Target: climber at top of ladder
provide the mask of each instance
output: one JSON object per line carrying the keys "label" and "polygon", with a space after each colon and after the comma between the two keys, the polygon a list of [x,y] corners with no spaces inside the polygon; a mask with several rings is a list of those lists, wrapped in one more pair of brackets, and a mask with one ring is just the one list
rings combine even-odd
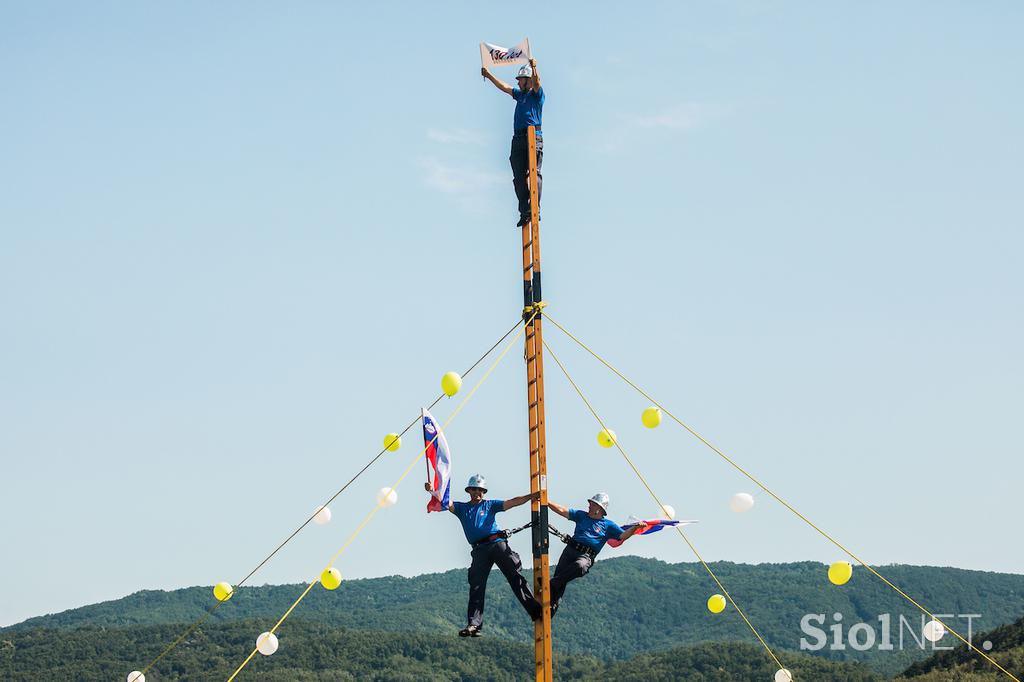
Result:
{"label": "climber at top of ladder", "polygon": [[518,201],[519,219],[517,226],[522,226],[530,222],[530,194],[528,182],[529,158],[527,132],[528,126],[534,126],[536,135],[537,194],[539,206],[542,184],[541,169],[543,154],[543,140],[541,128],[542,112],[545,96],[541,83],[536,60],[530,57],[528,66],[521,67],[516,77],[518,87],[513,87],[496,78],[485,66],[481,66],[481,76],[493,83],[498,89],[515,98],[514,129],[509,160],[513,171],[513,183]]}

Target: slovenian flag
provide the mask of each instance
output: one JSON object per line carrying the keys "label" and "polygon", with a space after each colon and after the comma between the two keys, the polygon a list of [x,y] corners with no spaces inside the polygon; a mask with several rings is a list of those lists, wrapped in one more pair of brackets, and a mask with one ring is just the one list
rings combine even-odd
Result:
{"label": "slovenian flag", "polygon": [[428,513],[434,511],[447,511],[450,500],[451,455],[444,435],[436,421],[426,408],[422,408],[422,422],[425,445],[425,457],[427,469],[427,482],[430,487],[431,498],[427,506]]}
{"label": "slovenian flag", "polygon": [[[698,522],[695,520],[685,520],[687,521],[654,519],[654,520],[643,521],[648,526],[634,534],[634,537],[638,535],[646,535],[657,532],[668,526],[689,525]],[[614,548],[623,544],[623,541],[615,539],[608,539],[607,544]],[[639,524],[635,522],[622,526],[622,530],[626,531]]]}

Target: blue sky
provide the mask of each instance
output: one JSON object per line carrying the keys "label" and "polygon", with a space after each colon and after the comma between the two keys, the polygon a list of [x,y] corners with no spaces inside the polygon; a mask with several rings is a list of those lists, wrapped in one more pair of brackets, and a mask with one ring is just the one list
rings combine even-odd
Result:
{"label": "blue sky", "polygon": [[[513,102],[479,78],[478,41],[512,44],[530,36],[546,87],[543,258],[550,311],[713,441],[868,560],[1019,572],[1024,550],[1005,539],[1018,534],[1024,337],[1020,168],[1024,150],[1019,3],[914,3],[811,6],[791,3],[648,3],[641,13],[610,3],[563,3],[539,13],[510,6],[306,3],[61,3],[41,2],[0,7],[0,61],[5,75],[0,164],[0,456],[0,507],[7,558],[0,567],[0,625],[148,588],[169,588],[239,579],[436,395],[441,373],[466,366],[512,324],[520,311],[519,237],[507,158]],[[638,415],[647,405],[551,329],[547,336],[663,498],[683,516],[702,519],[690,536],[707,558],[751,562],[842,559],[822,538],[762,496],[751,514],[732,515],[727,499],[752,486],[677,427],[643,430]],[[527,490],[524,370],[516,349],[449,428],[458,482],[476,470],[487,474],[495,498]],[[598,448],[594,423],[548,362],[548,424],[552,499],[577,504],[598,489],[611,493],[613,518],[652,514],[655,506],[615,452]],[[418,473],[337,565],[346,577],[422,573],[469,565],[465,544],[454,518],[424,514]],[[255,578],[255,583],[310,580],[415,453],[413,436],[335,502],[332,524],[307,529]],[[617,549],[679,562],[693,557],[679,539],[663,533]],[[526,521],[521,509],[506,516],[508,526]]]}

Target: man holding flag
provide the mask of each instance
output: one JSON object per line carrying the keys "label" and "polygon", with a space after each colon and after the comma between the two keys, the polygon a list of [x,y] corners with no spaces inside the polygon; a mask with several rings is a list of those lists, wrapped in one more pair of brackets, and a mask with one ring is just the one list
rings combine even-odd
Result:
{"label": "man holding flag", "polygon": [[[447,509],[460,519],[467,541],[472,545],[471,555],[472,561],[468,572],[469,590],[469,599],[467,611],[467,627],[459,631],[460,636],[476,637],[481,635],[486,586],[492,567],[496,564],[507,580],[514,594],[533,620],[541,616],[541,607],[534,597],[528,583],[521,573],[522,565],[519,555],[509,547],[507,540],[509,533],[500,529],[495,518],[497,514],[524,504],[534,499],[534,495],[524,495],[505,500],[488,500],[484,498],[487,492],[485,479],[481,474],[471,476],[465,489],[470,498],[469,502],[450,502]],[[424,487],[428,492],[432,492],[429,481]]]}
{"label": "man holding flag", "polygon": [[492,567],[496,564],[504,575],[516,597],[533,620],[540,616],[542,610],[521,573],[522,565],[519,555],[508,546],[507,539],[510,533],[499,528],[495,518],[497,514],[529,502],[534,496],[525,495],[505,500],[485,500],[487,490],[484,477],[478,474],[471,476],[465,489],[470,498],[469,502],[450,502],[451,455],[444,435],[429,412],[423,408],[422,415],[425,445],[424,454],[427,465],[427,481],[423,488],[432,495],[426,511],[449,511],[457,516],[461,522],[467,540],[472,546],[472,560],[468,575],[470,587],[467,614],[468,626],[459,632],[459,636],[480,636],[487,583]]}
{"label": "man holding flag", "polygon": [[628,529],[624,529],[606,517],[610,499],[606,493],[600,492],[588,499],[588,511],[566,508],[548,499],[548,509],[577,524],[571,537],[565,537],[566,546],[559,559],[554,575],[550,581],[551,603],[551,616],[555,615],[561,598],[568,583],[587,574],[607,541],[616,540],[620,544],[636,533],[644,533],[648,527],[647,522],[639,521]]}
{"label": "man holding flag", "polygon": [[[520,217],[517,227],[530,223],[530,194],[528,180],[529,163],[528,126],[535,126],[536,139],[537,193],[540,202],[542,184],[541,169],[543,157],[543,140],[541,126],[542,112],[545,96],[540,81],[536,60],[529,56],[529,43],[528,39],[515,48],[508,50],[484,43],[481,47],[482,68],[481,75],[496,87],[516,100],[514,119],[514,132],[511,145],[510,163],[513,171],[513,182],[518,201]],[[520,68],[516,77],[517,87],[512,87],[493,76],[487,68],[487,64],[511,64],[522,63],[525,58],[529,65]]]}

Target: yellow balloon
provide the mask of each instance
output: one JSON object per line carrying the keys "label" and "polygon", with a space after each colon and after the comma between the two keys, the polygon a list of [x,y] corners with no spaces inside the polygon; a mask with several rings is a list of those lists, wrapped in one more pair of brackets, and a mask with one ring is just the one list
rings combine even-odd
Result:
{"label": "yellow balloon", "polygon": [[725,597],[719,594],[715,594],[710,597],[707,602],[707,607],[710,612],[717,614],[723,612],[727,605]]}
{"label": "yellow balloon", "polygon": [[220,582],[215,585],[213,592],[216,599],[222,602],[230,599],[233,594],[233,588],[228,582]]}
{"label": "yellow balloon", "polygon": [[616,442],[616,435],[614,431],[610,429],[602,429],[597,436],[598,443],[604,448],[611,448]]}
{"label": "yellow balloon", "polygon": [[401,438],[395,433],[389,433],[384,437],[383,444],[386,449],[393,452],[398,450],[401,446]]}
{"label": "yellow balloon", "polygon": [[642,422],[645,427],[650,428],[655,428],[661,423],[662,413],[660,409],[654,406],[652,406],[644,410],[642,414]]}
{"label": "yellow balloon", "polygon": [[462,383],[462,379],[460,375],[453,371],[451,371],[444,374],[441,381],[442,390],[448,397],[452,397],[460,390]]}
{"label": "yellow balloon", "polygon": [[341,584],[342,578],[340,571],[338,569],[331,567],[323,571],[320,577],[320,581],[323,587],[328,590],[334,590]]}
{"label": "yellow balloon", "polygon": [[828,570],[828,577],[831,582],[836,585],[844,585],[851,579],[853,570],[852,564],[844,561],[840,561],[832,564]]}

